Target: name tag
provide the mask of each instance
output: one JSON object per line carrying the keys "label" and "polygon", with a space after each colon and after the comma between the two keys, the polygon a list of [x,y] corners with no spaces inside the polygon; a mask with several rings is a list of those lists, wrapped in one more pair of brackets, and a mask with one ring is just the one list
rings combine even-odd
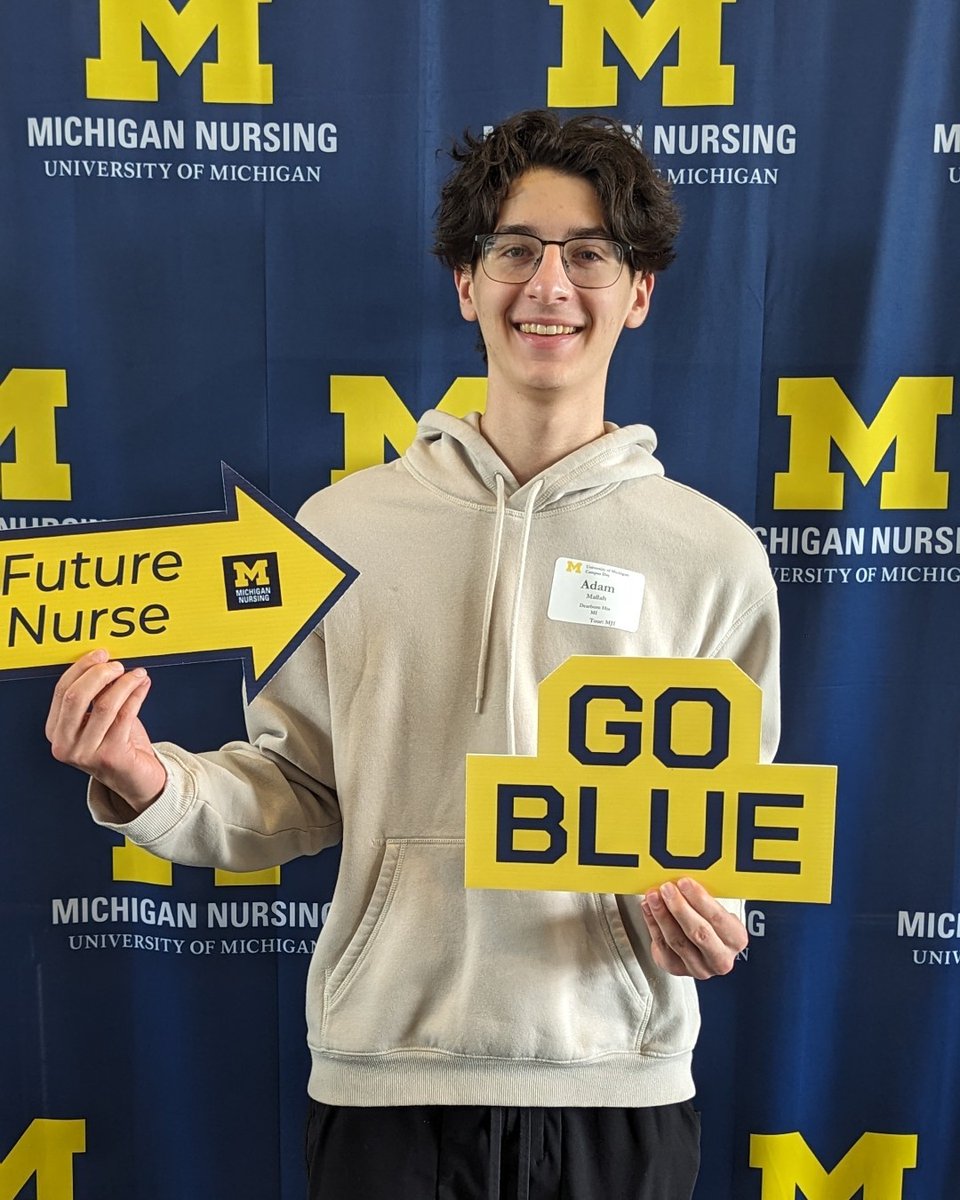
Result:
{"label": "name tag", "polygon": [[612,566],[558,557],[555,567],[547,615],[551,620],[614,628],[634,633],[638,629],[642,605],[645,580],[643,574]]}

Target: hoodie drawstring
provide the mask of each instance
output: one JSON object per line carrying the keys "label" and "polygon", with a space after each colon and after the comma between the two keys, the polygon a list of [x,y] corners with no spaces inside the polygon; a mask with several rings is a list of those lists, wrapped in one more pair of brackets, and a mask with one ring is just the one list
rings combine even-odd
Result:
{"label": "hoodie drawstring", "polygon": [[[509,632],[506,707],[508,754],[516,754],[515,693],[517,662],[517,647],[522,594],[533,515],[537,499],[544,485],[544,479],[538,479],[532,486],[525,504],[516,585]],[[492,548],[486,588],[475,692],[475,713],[479,713],[484,700],[494,597],[500,568],[506,505],[503,476],[496,474],[496,515]]]}
{"label": "hoodie drawstring", "polygon": [[544,479],[538,479],[533,486],[525,504],[521,545],[509,639],[506,706],[507,715],[508,754],[516,755],[515,692],[517,661],[517,647],[522,590],[524,581],[529,540],[535,503],[544,483]]}
{"label": "hoodie drawstring", "polygon": [[[514,718],[514,693],[517,669],[517,638],[520,627],[520,608],[523,590],[523,577],[527,571],[527,553],[536,499],[544,486],[544,480],[537,479],[523,507],[523,526],[520,545],[520,561],[517,565],[517,582],[514,605],[510,618],[510,636],[508,646],[508,669],[506,673],[506,734],[510,754],[516,754],[516,730]],[[503,549],[503,531],[506,514],[506,486],[501,475],[497,475],[497,517],[493,524],[493,543],[490,554],[490,567],[487,571],[487,587],[480,633],[480,653],[476,662],[476,684],[474,713],[479,713],[486,694],[487,674],[487,661],[490,657],[490,628],[493,618],[493,596],[496,592]]]}
{"label": "hoodie drawstring", "polygon": [[493,543],[488,575],[482,623],[482,630],[477,672],[475,713],[480,713],[485,691],[486,671],[489,649],[489,636],[492,617],[493,599],[499,570],[505,513],[505,484],[502,476],[496,474],[496,514]]}

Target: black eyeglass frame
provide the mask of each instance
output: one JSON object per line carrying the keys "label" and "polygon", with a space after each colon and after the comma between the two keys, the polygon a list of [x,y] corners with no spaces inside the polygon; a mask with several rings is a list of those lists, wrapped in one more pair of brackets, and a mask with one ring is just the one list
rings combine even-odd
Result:
{"label": "black eyeglass frame", "polygon": [[[613,286],[618,282],[627,261],[627,256],[633,252],[634,248],[614,238],[601,235],[594,236],[582,234],[561,240],[544,239],[532,234],[512,234],[505,231],[486,234],[476,234],[473,239],[478,248],[480,261],[485,274],[494,282],[507,283],[511,282],[526,283],[535,276],[542,262],[544,247],[551,245],[558,246],[564,271],[572,286],[592,290],[600,290]],[[621,252],[620,268],[616,277],[609,284],[586,284],[576,283],[570,276],[564,248],[568,243],[588,240],[602,241],[618,247]],[[541,252],[530,275],[525,280],[507,281],[495,279],[487,269],[485,259],[486,244],[493,237],[521,236],[530,238],[540,243]]]}

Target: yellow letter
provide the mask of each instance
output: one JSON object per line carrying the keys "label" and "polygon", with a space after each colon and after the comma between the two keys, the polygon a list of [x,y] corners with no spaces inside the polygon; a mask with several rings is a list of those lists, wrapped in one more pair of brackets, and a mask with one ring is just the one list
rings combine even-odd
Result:
{"label": "yellow letter", "polygon": [[830,469],[831,442],[837,446],[864,486],[876,471],[891,445],[896,444],[893,470],[881,473],[880,509],[946,509],[948,502],[949,474],[935,469],[938,417],[952,413],[952,377],[903,377],[897,380],[871,424],[867,426],[834,378],[784,378],[779,383],[778,412],[791,420],[788,471],[775,473],[774,509],[835,510],[843,509],[844,475]]}
{"label": "yellow letter", "polygon": [[797,1188],[807,1200],[851,1200],[863,1188],[863,1200],[903,1200],[903,1171],[916,1167],[918,1139],[916,1135],[864,1133],[830,1173],[826,1171],[808,1147],[799,1132],[771,1135],[751,1135],[750,1165],[763,1171],[761,1200],[795,1200]]}
{"label": "yellow letter", "polygon": [[12,369],[0,385],[0,445],[12,434],[15,438],[16,456],[13,462],[0,464],[0,497],[5,500],[69,500],[71,496],[70,466],[57,461],[55,409],[67,406],[66,372],[62,370]]}
{"label": "yellow letter", "polygon": [[0,1200],[16,1200],[31,1176],[36,1175],[36,1200],[72,1200],[74,1195],[73,1180],[73,1155],[85,1152],[85,1122],[80,1120],[35,1119],[5,1157],[0,1160]]}
{"label": "yellow letter", "polygon": [[143,848],[124,839],[123,845],[114,847],[112,853],[112,877],[115,882],[132,882],[147,883],[162,886],[172,886],[173,882],[172,863],[159,858]]}
{"label": "yellow letter", "polygon": [[[344,416],[344,468],[331,471],[331,483],[355,471],[385,462],[385,446],[387,442],[401,455],[414,440],[417,421],[385,377],[369,376],[332,376],[331,380],[330,411]],[[436,407],[441,411],[461,417],[472,411],[482,411],[485,405],[487,379],[480,377],[457,377]]]}
{"label": "yellow letter", "polygon": [[733,105],[735,68],[721,63],[722,5],[736,0],[652,0],[642,16],[629,0],[549,0],[563,7],[561,66],[548,68],[547,102],[550,107],[609,107],[618,104],[618,67],[604,65],[604,36],[609,36],[639,79],[644,77],[674,37],[679,34],[678,64],[663,69],[662,100],[665,107]]}
{"label": "yellow letter", "polygon": [[100,58],[87,58],[87,96],[92,99],[157,101],[158,97],[158,63],[143,59],[142,32],[145,28],[178,75],[182,74],[213,33],[217,32],[217,61],[202,64],[203,102],[211,103],[271,104],[273,99],[272,66],[259,63],[259,5],[271,0],[188,0],[179,13],[169,0],[100,0]]}
{"label": "yellow letter", "polygon": [[267,559],[255,559],[251,566],[241,562],[234,563],[234,587],[240,588],[247,586],[270,586],[268,567]]}
{"label": "yellow letter", "polygon": [[216,869],[214,873],[214,882],[216,887],[229,886],[248,886],[279,885],[281,881],[280,866],[249,872],[236,872],[220,869]]}
{"label": "yellow letter", "polygon": [[[141,847],[131,843],[125,839],[124,844],[113,848],[112,875],[114,882],[137,882],[165,886],[173,886],[172,863],[158,857]],[[280,866],[252,872],[233,872],[219,869],[215,870],[214,886],[280,885]]]}

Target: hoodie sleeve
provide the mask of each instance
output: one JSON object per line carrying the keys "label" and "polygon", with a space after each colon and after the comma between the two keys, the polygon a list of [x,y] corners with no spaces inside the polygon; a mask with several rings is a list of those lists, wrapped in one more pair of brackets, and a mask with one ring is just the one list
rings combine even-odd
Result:
{"label": "hoodie sleeve", "polygon": [[232,742],[215,752],[194,754],[168,743],[157,743],[154,748],[167,771],[167,785],[157,799],[133,820],[123,821],[123,802],[96,780],[91,780],[87,802],[96,823],[117,831],[157,856],[186,865],[202,865],[237,871],[265,869],[338,843],[341,836],[341,822],[335,787],[325,646],[320,632],[311,635],[256,698],[246,706],[248,742]]}

